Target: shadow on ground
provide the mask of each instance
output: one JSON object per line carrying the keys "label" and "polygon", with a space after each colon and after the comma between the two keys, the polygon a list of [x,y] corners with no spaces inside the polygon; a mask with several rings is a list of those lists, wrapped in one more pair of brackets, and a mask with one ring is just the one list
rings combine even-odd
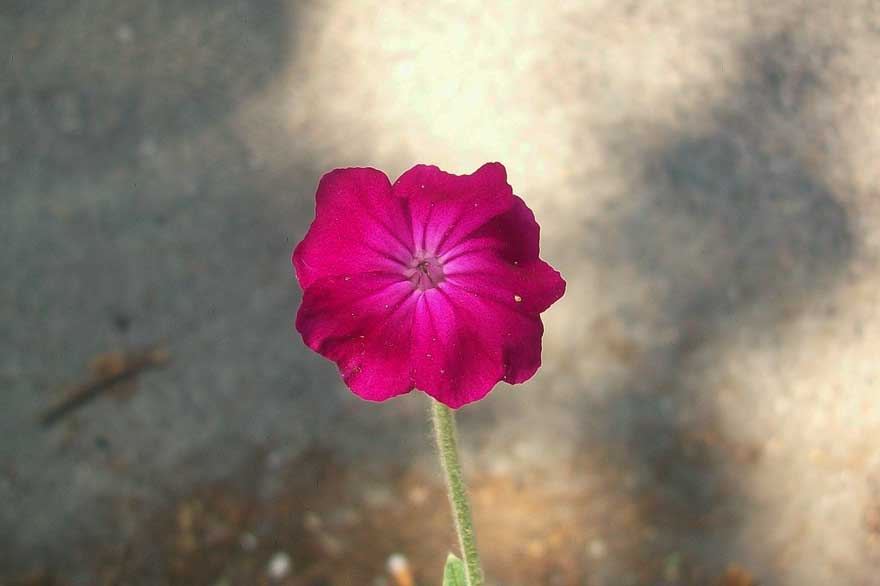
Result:
{"label": "shadow on ground", "polygon": [[[14,503],[0,512],[0,568],[13,574],[44,569],[42,585],[58,577],[100,577],[108,583],[234,583],[265,578],[267,562],[279,551],[293,552],[296,584],[346,583],[382,574],[386,555],[405,548],[421,577],[430,576],[450,541],[448,510],[437,478],[398,464],[425,445],[421,401],[408,399],[371,407],[345,392],[333,368],[299,346],[291,324],[298,299],[287,261],[292,242],[306,230],[318,174],[305,146],[291,138],[290,167],[265,172],[226,119],[237,106],[266,87],[285,68],[295,32],[281,3],[159,1],[18,3],[2,7],[14,25],[0,41],[14,47],[13,75],[0,82],[0,150],[0,175],[14,196],[0,203],[18,219],[0,259],[9,288],[0,294],[0,316],[17,327],[0,333],[0,375],[9,385],[0,425],[9,438],[0,448],[0,501]],[[632,196],[599,216],[599,228],[572,238],[622,301],[608,328],[645,333],[640,341],[615,344],[628,369],[599,398],[583,392],[581,422],[599,422],[582,433],[585,457],[555,476],[490,470],[472,480],[491,575],[508,583],[584,583],[597,586],[649,583],[707,584],[745,554],[737,532],[751,506],[736,476],[762,457],[759,447],[726,442],[716,401],[706,393],[707,356],[737,339],[784,344],[786,320],[806,301],[832,289],[856,251],[850,220],[816,167],[823,145],[805,142],[823,130],[805,108],[821,85],[822,50],[785,31],[742,49],[746,73],[723,102],[683,115],[674,129],[632,123],[607,141],[633,180]],[[138,392],[118,402],[100,401],[48,432],[32,421],[56,387],[80,373],[87,359],[103,349],[164,340],[170,344],[170,366],[142,378]],[[490,437],[503,390],[464,419]],[[633,281],[655,294],[646,305],[626,298]],[[615,561],[583,567],[584,551]],[[776,583],[772,568],[754,568],[762,583]],[[593,531],[607,531],[607,542],[591,541]]]}
{"label": "shadow on ground", "polygon": [[166,0],[125,2],[49,2],[17,3],[6,7],[9,29],[5,42],[11,43],[9,73],[0,84],[0,126],[6,146],[2,155],[9,164],[0,166],[0,175],[5,183],[25,181],[29,187],[50,185],[54,181],[99,173],[121,162],[130,151],[139,149],[147,155],[159,149],[159,142],[191,134],[218,121],[247,96],[259,91],[285,64],[290,50],[288,22],[282,2],[274,0],[257,4],[226,0],[222,2],[179,2]]}
{"label": "shadow on ground", "polygon": [[[316,390],[332,388],[332,371],[302,368],[307,351],[296,352],[292,324],[297,298],[288,261],[292,239],[306,228],[317,174],[304,147],[292,146],[289,166],[271,175],[256,165],[228,119],[242,102],[262,91],[285,67],[290,57],[295,16],[283,2],[131,1],[4,3],[0,44],[11,57],[0,79],[0,216],[15,219],[4,232],[0,263],[5,282],[0,295],[0,315],[7,326],[0,335],[1,427],[5,439],[0,451],[0,570],[4,578],[43,567],[73,583],[93,577],[89,551],[126,541],[149,512],[199,479],[223,477],[279,434],[293,447],[309,422],[318,427],[344,396]],[[39,426],[39,415],[63,390],[89,377],[88,361],[107,352],[133,349],[160,343],[171,355],[166,367],[139,375],[129,392],[107,393],[49,429]],[[301,426],[289,425],[295,404],[313,417]]]}
{"label": "shadow on ground", "polygon": [[[584,407],[602,427],[585,432],[586,444],[607,446],[607,458],[625,471],[627,488],[637,503],[646,531],[627,566],[647,568],[637,583],[664,575],[699,585],[745,557],[738,539],[738,527],[749,514],[749,503],[738,487],[740,473],[762,456],[758,448],[727,443],[712,396],[707,396],[704,374],[711,371],[704,350],[722,348],[732,335],[773,344],[784,343],[784,324],[804,300],[827,292],[853,255],[855,245],[847,213],[808,159],[821,145],[803,143],[800,128],[807,121],[804,107],[821,83],[817,67],[807,56],[823,55],[821,48],[804,46],[793,33],[784,31],[743,48],[746,75],[722,103],[707,106],[707,112],[683,112],[681,126],[655,131],[630,126],[612,139],[612,147],[629,169],[636,169],[632,198],[609,209],[604,224],[588,243],[587,255],[601,263],[611,291],[627,289],[633,276],[657,294],[652,306],[624,305],[615,317],[625,330],[648,330],[646,346],[630,345],[622,353],[629,366],[624,381]],[[757,575],[761,584],[777,583],[769,568]],[[618,577],[601,584],[626,584],[625,569],[616,567]]]}

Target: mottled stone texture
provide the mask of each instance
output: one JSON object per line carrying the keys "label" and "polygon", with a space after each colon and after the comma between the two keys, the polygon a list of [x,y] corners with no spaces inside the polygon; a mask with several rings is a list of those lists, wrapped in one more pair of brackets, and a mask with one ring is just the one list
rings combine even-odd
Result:
{"label": "mottled stone texture", "polygon": [[[880,309],[880,130],[880,6],[877,2],[601,1],[558,3],[272,1],[3,1],[0,14],[0,403],[0,581],[44,566],[71,584],[94,584],[100,551],[138,557],[117,547],[178,496],[206,483],[250,482],[265,496],[284,484],[277,471],[312,446],[333,454],[350,470],[433,469],[421,399],[415,395],[372,406],[349,396],[330,364],[304,349],[292,327],[298,294],[288,256],[309,225],[318,177],[330,168],[371,165],[396,176],[416,162],[430,161],[451,172],[468,173],[486,161],[504,161],[517,193],[527,199],[541,225],[542,256],[567,277],[567,295],[545,315],[544,367],[529,384],[498,391],[460,413],[468,470],[506,477],[544,470],[521,490],[591,491],[568,518],[606,519],[602,526],[583,522],[590,544],[573,563],[598,584],[711,583],[734,563],[766,585],[874,584],[880,555]],[[89,376],[88,362],[103,352],[154,344],[168,348],[170,361],[45,429],[36,420],[61,390]],[[478,530],[521,529],[509,509],[476,501]],[[486,555],[490,579],[524,555],[515,548]]]}

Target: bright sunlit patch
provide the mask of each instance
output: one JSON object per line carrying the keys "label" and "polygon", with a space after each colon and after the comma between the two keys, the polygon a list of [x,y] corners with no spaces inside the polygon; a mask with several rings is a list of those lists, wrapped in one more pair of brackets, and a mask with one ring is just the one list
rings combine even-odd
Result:
{"label": "bright sunlit patch", "polygon": [[293,124],[298,130],[317,122],[322,130],[314,133],[319,147],[328,148],[328,164],[338,164],[338,160],[369,161],[388,166],[392,174],[403,172],[406,159],[435,160],[440,166],[461,172],[472,169],[484,160],[504,160],[517,174],[511,178],[525,192],[564,174],[572,129],[556,105],[547,102],[541,89],[550,70],[541,61],[541,47],[529,49],[529,42],[541,37],[546,26],[543,7],[525,2],[489,8],[477,1],[427,8],[417,3],[401,3],[390,8],[387,3],[370,2],[352,3],[339,2],[308,13],[301,28],[305,37],[297,48],[297,81],[308,78],[307,96],[299,90],[290,94],[288,106]]}

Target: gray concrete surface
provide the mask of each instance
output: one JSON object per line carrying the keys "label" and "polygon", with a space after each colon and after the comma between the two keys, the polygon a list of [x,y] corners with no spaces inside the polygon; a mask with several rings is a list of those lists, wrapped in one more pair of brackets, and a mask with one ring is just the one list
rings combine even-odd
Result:
{"label": "gray concrete surface", "polygon": [[[432,466],[420,398],[414,395],[380,406],[359,402],[344,390],[331,365],[306,351],[291,326],[299,297],[288,255],[310,221],[314,186],[322,172],[338,166],[371,164],[395,176],[417,161],[468,173],[489,159],[506,163],[514,189],[532,205],[542,226],[544,256],[567,276],[569,292],[546,316],[545,367],[531,383],[462,410],[462,425],[470,473],[540,470],[552,486],[574,462],[584,483],[607,472],[620,483],[599,482],[609,499],[641,501],[642,559],[681,555],[718,573],[731,562],[747,568],[762,585],[880,584],[880,442],[879,363],[880,110],[880,4],[873,2],[685,2],[487,3],[154,1],[5,2],[0,8],[0,271],[4,275],[0,296],[0,580],[45,566],[62,571],[73,585],[93,583],[93,562],[79,545],[122,541],[175,494],[211,480],[226,479],[249,461],[292,462],[309,446],[322,445],[353,467]],[[157,343],[168,346],[171,362],[137,378],[137,389],[124,399],[100,398],[48,430],[35,420],[61,389],[85,377],[89,360],[104,351]],[[610,553],[595,584],[636,584],[627,556]],[[616,527],[583,528],[612,543]],[[271,465],[261,481],[271,491]]]}

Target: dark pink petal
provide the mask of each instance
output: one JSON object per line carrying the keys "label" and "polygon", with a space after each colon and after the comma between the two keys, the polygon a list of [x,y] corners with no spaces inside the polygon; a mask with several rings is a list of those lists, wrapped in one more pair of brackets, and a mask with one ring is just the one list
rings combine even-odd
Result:
{"label": "dark pink petal", "polygon": [[444,255],[447,262],[468,253],[490,250],[495,252],[504,260],[510,263],[524,263],[538,258],[539,250],[539,227],[532,212],[518,196],[513,195],[513,205],[504,213],[493,218],[460,242],[448,248]]}
{"label": "dark pink petal", "polygon": [[466,307],[485,344],[489,347],[500,348],[500,365],[502,374],[498,378],[512,384],[516,384],[524,382],[533,376],[541,365],[541,343],[543,332],[543,325],[538,315],[519,312],[502,306],[493,300],[475,297],[472,292],[454,287],[448,287],[448,296],[459,307]]}
{"label": "dark pink petal", "polygon": [[347,277],[328,277],[315,281],[305,290],[302,303],[297,316],[296,326],[308,347],[336,363],[347,385],[357,394],[365,399],[379,401],[408,392],[413,388],[410,363],[411,335],[416,298],[412,284],[393,273],[375,272],[358,274]]}
{"label": "dark pink petal", "polygon": [[506,180],[506,172],[503,166],[497,163],[487,163],[471,175],[455,175],[444,172],[434,166],[418,165],[405,173],[393,185],[395,195],[406,199],[411,213],[414,245],[417,252],[427,251],[438,256],[459,243],[494,217],[507,211],[514,203],[512,191]]}
{"label": "dark pink petal", "polygon": [[365,399],[382,400],[418,388],[454,409],[484,397],[500,379],[513,384],[527,381],[540,367],[543,326],[539,315],[563,295],[566,286],[559,273],[539,258],[539,228],[526,204],[511,192],[503,166],[493,162],[466,176],[451,175],[431,166],[417,165],[390,186],[384,174],[372,169],[345,169],[326,174],[318,188],[316,218],[303,242],[294,251],[293,259],[304,294],[296,325],[308,346],[336,363],[352,391]]}
{"label": "dark pink petal", "polygon": [[564,294],[565,284],[558,272],[540,259],[516,265],[506,263],[493,252],[462,256],[448,263],[444,269],[446,281],[451,286],[476,294],[478,299],[495,301],[501,307],[522,313],[538,314],[544,311]]}
{"label": "dark pink petal", "polygon": [[498,343],[491,343],[491,336],[481,329],[487,326],[487,321],[464,306],[455,303],[444,291],[445,287],[441,286],[421,296],[416,307],[413,331],[413,345],[412,358],[415,386],[450,407],[456,408],[479,399],[486,395],[504,375],[502,348]]}
{"label": "dark pink petal", "polygon": [[523,266],[507,264],[493,255],[477,255],[468,260],[475,272],[447,274],[447,280],[437,288],[425,292],[416,304],[413,332],[413,360],[415,387],[453,408],[481,399],[500,379],[512,384],[524,382],[533,376],[541,364],[541,340],[544,328],[538,314],[563,295],[565,284],[558,272],[542,261],[535,260]]}
{"label": "dark pink petal", "polygon": [[459,265],[460,273],[450,270],[443,290],[457,307],[467,308],[480,323],[479,330],[486,344],[502,348],[503,379],[512,384],[520,383],[532,377],[540,365],[541,343],[543,328],[539,315],[564,294],[565,284],[558,272],[541,260],[535,260],[524,265],[506,265],[486,255],[469,257]]}
{"label": "dark pink petal", "polygon": [[369,168],[337,169],[323,176],[319,184],[316,199],[316,216],[304,240],[296,247],[292,258],[300,284],[304,290],[319,278],[333,275],[344,276],[368,271],[397,270],[411,259],[413,246],[408,216],[405,212],[405,202],[392,195],[389,179],[382,172]]}
{"label": "dark pink petal", "polygon": [[540,229],[533,213],[520,198],[513,195],[513,205],[506,212],[493,218],[459,243],[449,248],[442,257],[445,264],[461,263],[469,256],[495,252],[505,263],[522,264],[538,258],[538,238]]}

